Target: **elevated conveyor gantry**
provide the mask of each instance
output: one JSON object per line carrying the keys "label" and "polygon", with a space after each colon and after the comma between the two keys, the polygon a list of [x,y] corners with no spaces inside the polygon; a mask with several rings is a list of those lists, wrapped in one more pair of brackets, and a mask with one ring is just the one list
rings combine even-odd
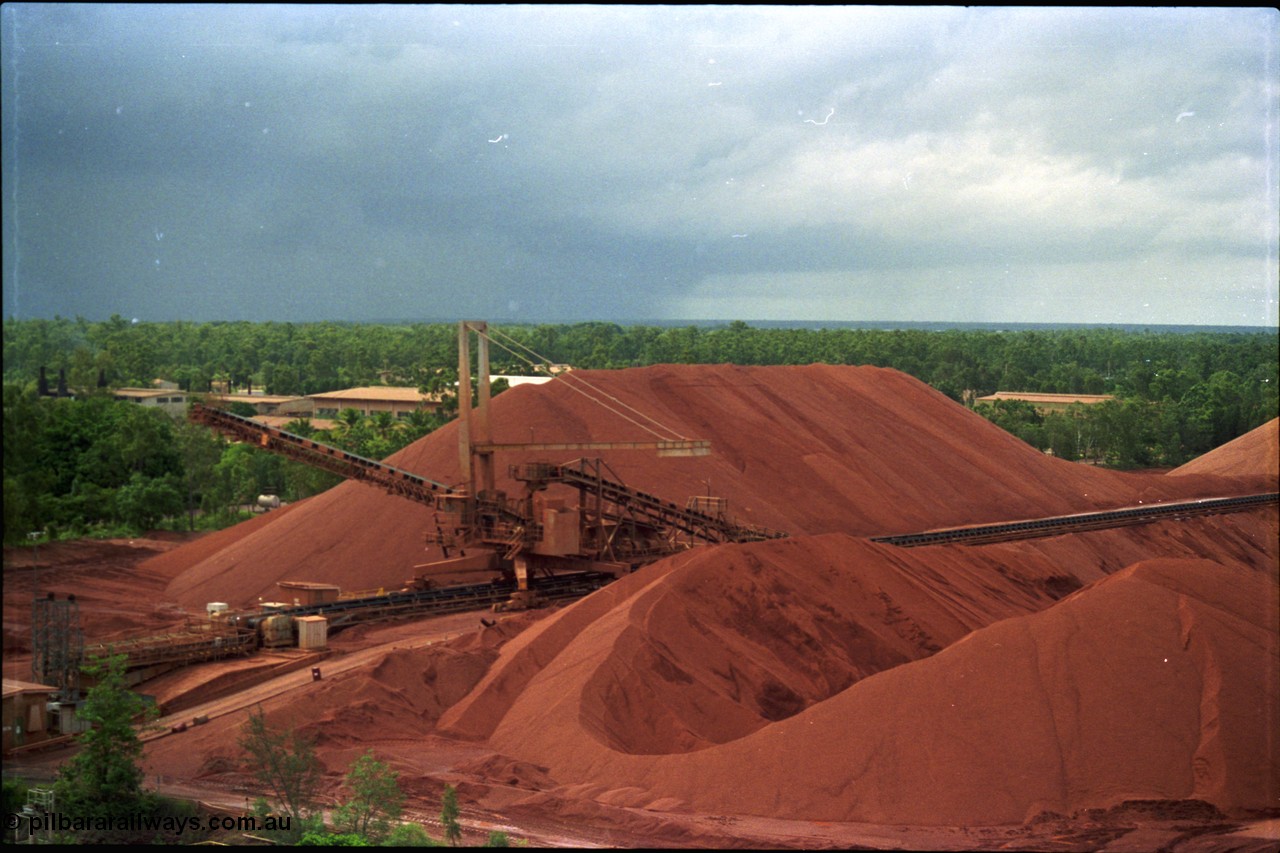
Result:
{"label": "elevated conveyor gantry", "polygon": [[[523,500],[509,498],[491,486],[475,495],[472,481],[456,487],[225,411],[195,403],[188,417],[231,438],[353,480],[364,482],[437,510],[437,528],[427,531],[427,541],[450,548],[473,545],[494,548],[500,563],[508,564],[526,554],[637,566],[690,546],[697,541],[710,543],[755,541],[787,535],[735,521],[722,512],[710,512],[693,505],[685,507],[625,485],[605,475],[606,467],[600,459],[581,459],[565,464],[535,463],[511,468],[512,479],[526,483],[528,494]],[[544,519],[535,517],[532,494],[555,483],[578,489],[581,531],[567,552],[543,546]],[[685,442],[697,452],[705,452],[706,442]],[[439,513],[453,519],[447,526],[440,524]]]}
{"label": "elevated conveyor gantry", "polygon": [[452,487],[402,469],[373,460],[225,411],[193,403],[188,414],[189,420],[206,425],[234,440],[254,444],[266,450],[349,479],[361,481],[385,488],[388,492],[431,506],[435,505],[437,496],[456,494]]}
{"label": "elevated conveyor gantry", "polygon": [[746,542],[785,537],[787,534],[752,525],[742,524],[725,515],[703,511],[693,506],[682,507],[664,499],[624,485],[603,476],[606,467],[601,459],[581,459],[565,464],[534,463],[513,467],[510,472],[512,479],[525,482],[531,491],[543,489],[552,484],[563,484],[578,489],[580,496],[579,505],[586,508],[594,501],[611,508],[608,515],[616,519],[623,519],[675,534],[681,533],[709,543]]}

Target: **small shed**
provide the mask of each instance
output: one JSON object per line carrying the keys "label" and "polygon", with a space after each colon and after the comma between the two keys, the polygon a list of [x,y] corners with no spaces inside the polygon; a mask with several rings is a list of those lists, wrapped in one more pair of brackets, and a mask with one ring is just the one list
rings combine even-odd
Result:
{"label": "small shed", "polygon": [[286,598],[292,596],[297,605],[304,606],[329,603],[337,601],[342,590],[338,585],[301,581],[279,581],[278,585]]}
{"label": "small shed", "polygon": [[46,739],[58,733],[49,731],[47,705],[59,689],[48,685],[5,678],[3,682],[3,754],[7,755],[13,748]]}
{"label": "small shed", "polygon": [[298,639],[298,649],[319,650],[327,648],[327,619],[322,616],[303,616],[296,619]]}

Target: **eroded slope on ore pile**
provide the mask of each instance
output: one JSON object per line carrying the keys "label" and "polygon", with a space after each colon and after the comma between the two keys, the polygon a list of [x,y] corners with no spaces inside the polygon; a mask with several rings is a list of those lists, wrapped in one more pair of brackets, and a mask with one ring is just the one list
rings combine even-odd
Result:
{"label": "eroded slope on ore pile", "polygon": [[[612,804],[810,819],[929,824],[1013,823],[1047,810],[1063,813],[1134,799],[1203,799],[1224,810],[1270,808],[1276,794],[1277,584],[1273,572],[1200,558],[1160,558],[1139,562],[1037,612],[997,620],[997,613],[1035,604],[999,587],[980,564],[928,554],[892,569],[869,545],[835,535],[812,539],[849,556],[831,562],[857,579],[830,578],[825,568],[798,583],[759,552],[777,552],[776,543],[715,549],[715,567],[672,561],[614,586],[608,607],[599,596],[533,626],[507,646],[483,682],[441,718],[445,733],[486,740],[497,751],[546,768],[559,782],[590,785],[593,797]],[[796,567],[814,555],[809,544],[788,543],[783,561]],[[831,594],[807,600],[804,588],[825,582]],[[967,633],[964,618],[987,626]],[[828,607],[848,610],[842,623]]]}

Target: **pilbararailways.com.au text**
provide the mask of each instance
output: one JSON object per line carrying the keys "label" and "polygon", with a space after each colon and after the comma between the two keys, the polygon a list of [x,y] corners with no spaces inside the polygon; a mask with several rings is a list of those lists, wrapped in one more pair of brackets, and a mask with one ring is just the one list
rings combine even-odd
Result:
{"label": "pilbararailways.com.au text", "polygon": [[54,812],[30,815],[11,813],[6,816],[6,828],[14,830],[29,824],[31,834],[36,835],[48,832],[128,832],[161,831],[181,834],[187,832],[230,831],[254,832],[259,831],[290,830],[291,816],[191,816],[185,817],[132,815],[89,818]]}

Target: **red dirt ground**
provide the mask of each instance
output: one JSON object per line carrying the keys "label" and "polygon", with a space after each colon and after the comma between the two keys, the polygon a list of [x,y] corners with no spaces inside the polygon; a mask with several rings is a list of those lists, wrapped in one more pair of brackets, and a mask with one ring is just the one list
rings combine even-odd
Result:
{"label": "red dirt ground", "polygon": [[[457,785],[472,829],[502,828],[540,844],[991,849],[1275,849],[1276,824],[1246,822],[1280,809],[1280,664],[1277,616],[1280,519],[1275,508],[1004,544],[901,549],[869,542],[867,535],[1156,501],[1276,490],[1275,421],[1169,475],[1121,474],[1048,459],[923,385],[891,370],[846,367],[742,368],[725,365],[586,373],[593,385],[714,448],[705,459],[660,460],[634,451],[606,457],[625,483],[676,500],[711,489],[747,520],[793,532],[791,540],[697,549],[648,567],[566,608],[528,614],[438,643],[430,623],[352,629],[315,683],[300,672],[218,703],[211,723],[148,744],[148,768],[171,785],[239,798],[251,783],[233,743],[246,709],[259,701],[271,718],[317,736],[334,791],[348,763],[369,747],[395,766],[419,816],[435,814],[444,783]],[[139,580],[194,610],[210,600],[251,602],[281,579],[328,581],[353,589],[399,584],[425,556],[420,541],[431,511],[358,484],[346,484],[316,498],[141,562]],[[645,438],[639,430],[553,383],[515,388],[494,400],[496,441]],[[456,434],[448,427],[404,450],[392,462],[446,482],[456,478]],[[95,575],[68,567],[90,598]]]}

